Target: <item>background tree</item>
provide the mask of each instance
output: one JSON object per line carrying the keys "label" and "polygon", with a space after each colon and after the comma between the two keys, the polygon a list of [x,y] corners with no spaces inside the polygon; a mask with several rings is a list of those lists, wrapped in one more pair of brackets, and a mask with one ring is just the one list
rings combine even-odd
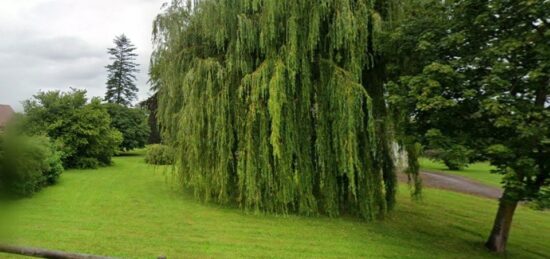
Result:
{"label": "background tree", "polygon": [[105,104],[107,111],[111,118],[111,126],[121,132],[123,139],[119,146],[121,150],[126,151],[138,148],[144,148],[149,137],[150,129],[147,120],[147,113],[143,110],[139,108],[130,108],[117,104],[111,103],[109,104]]}
{"label": "background tree", "polygon": [[285,213],[317,214],[322,213],[334,216],[344,212],[368,219],[384,215],[395,203],[396,176],[391,155],[392,134],[385,109],[383,76],[378,68],[381,61],[375,39],[394,9],[392,1],[274,1],[245,1],[200,1],[193,7],[180,6],[177,1],[155,20],[154,35],[157,46],[151,62],[159,83],[158,118],[163,127],[163,140],[175,147],[177,172],[185,186],[192,188],[198,197],[223,203],[234,201],[246,210]]}
{"label": "background tree", "polygon": [[137,68],[138,64],[134,62],[137,56],[135,52],[136,48],[124,34],[123,34],[114,38],[115,48],[108,48],[108,52],[111,56],[110,59],[114,62],[106,67],[108,72],[107,89],[105,100],[111,103],[115,103],[126,106],[130,106],[137,97],[138,88],[135,83],[136,79],[135,73],[140,72]]}
{"label": "background tree", "polygon": [[74,89],[70,92],[64,93],[57,91],[41,92],[23,103],[26,116],[23,129],[24,132],[36,135],[47,135],[57,143],[63,153],[62,160],[66,168],[90,168],[111,164],[111,158],[117,150],[122,140],[121,133],[111,126],[111,119],[105,108],[97,97],[88,102],[85,91]]}
{"label": "background tree", "polygon": [[[464,125],[464,127],[471,127],[467,121],[455,120],[460,113],[457,109],[457,114],[450,114],[451,111],[429,112],[416,108],[417,101],[416,96],[422,96],[420,89],[427,84],[434,84],[434,80],[415,78],[413,83],[417,84],[418,88],[404,89],[397,87],[392,87],[393,83],[400,80],[409,80],[411,75],[417,75],[437,57],[450,55],[444,41],[448,33],[449,21],[446,10],[451,7],[450,1],[424,0],[420,1],[402,1],[402,5],[400,19],[395,20],[393,29],[385,31],[379,39],[381,48],[387,61],[386,70],[389,89],[393,91],[388,99],[392,115],[399,141],[409,152],[409,158],[416,159],[421,149],[424,156],[443,161],[451,169],[461,169],[471,162],[485,158],[478,156],[479,152],[474,152],[469,148],[476,145],[477,140],[473,140],[463,131],[448,132],[445,127],[433,131],[433,122],[450,124],[449,128],[458,125]],[[441,84],[455,79],[441,77]],[[431,66],[430,69],[437,70],[437,66]],[[446,102],[440,100],[438,105],[442,105]],[[399,109],[395,107],[407,107]],[[409,98],[404,97],[410,94]]]}
{"label": "background tree", "polygon": [[147,142],[149,144],[157,144],[161,143],[160,125],[159,125],[157,117],[158,105],[158,93],[156,92],[152,96],[145,100],[140,103],[140,108],[148,110],[148,119],[149,131],[150,133]]}
{"label": "background tree", "polygon": [[429,14],[418,7],[409,20],[404,22],[396,32],[392,34],[394,47],[402,58],[396,58],[393,63],[397,74],[402,74],[397,81],[389,84],[392,108],[404,119],[401,123],[409,136],[418,136],[422,138],[433,136],[451,139],[486,158],[497,168],[494,172],[503,174],[504,193],[500,201],[492,232],[485,246],[492,250],[501,252],[505,250],[514,212],[519,201],[535,201],[544,206],[549,205],[550,137],[550,44],[550,1],[483,0],[462,0],[430,3]]}
{"label": "background tree", "polygon": [[449,170],[461,170],[468,166],[474,156],[475,152],[460,144],[458,140],[442,134],[439,129],[429,129],[424,136],[424,138],[427,143],[428,150],[423,151],[423,155],[433,159],[443,161]]}

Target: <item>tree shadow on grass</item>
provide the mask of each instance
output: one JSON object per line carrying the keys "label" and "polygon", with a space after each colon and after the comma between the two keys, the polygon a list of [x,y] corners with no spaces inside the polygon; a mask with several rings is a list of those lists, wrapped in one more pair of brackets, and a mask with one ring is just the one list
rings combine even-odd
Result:
{"label": "tree shadow on grass", "polygon": [[[374,244],[382,244],[393,249],[377,249],[381,252],[380,257],[408,254],[411,258],[426,255],[426,251],[435,258],[442,258],[452,254],[454,258],[500,258],[504,257],[527,258],[545,258],[544,251],[538,251],[537,247],[542,244],[530,244],[522,239],[526,237],[533,238],[531,233],[526,233],[523,228],[520,235],[518,228],[515,234],[519,235],[509,245],[508,253],[504,254],[492,253],[484,247],[484,242],[490,230],[496,205],[477,197],[443,191],[426,191],[427,201],[414,202],[406,195],[401,195],[396,209],[388,215],[385,219],[366,222],[359,219],[344,215],[338,218],[330,218],[326,216],[311,217],[292,215],[280,215],[247,213],[234,204],[221,205],[211,202],[198,201],[191,190],[180,187],[171,188],[171,195],[195,204],[199,208],[215,209],[219,217],[227,217],[229,212],[238,221],[252,222],[266,231],[273,225],[299,222],[300,226],[306,229],[303,233],[322,233],[318,241],[306,241],[321,245],[327,237],[345,231],[344,238],[350,240],[365,240],[365,242],[350,242],[350,246],[360,246],[375,253],[369,241],[374,239]],[[298,240],[310,240],[308,236],[304,236]],[[440,203],[444,201],[455,205]],[[393,248],[406,251],[394,251]],[[437,195],[443,198],[434,199]],[[299,232],[293,235],[301,235]]]}
{"label": "tree shadow on grass", "polygon": [[117,154],[116,157],[134,157],[140,156],[144,155],[142,154],[137,151],[125,151],[127,152],[122,152]]}
{"label": "tree shadow on grass", "polygon": [[[437,204],[420,202],[405,202],[401,201],[397,208],[387,219],[371,223],[366,227],[368,231],[367,235],[375,233],[382,236],[390,236],[404,246],[422,250],[431,251],[435,257],[439,257],[450,254],[455,254],[457,258],[549,258],[542,252],[535,248],[541,244],[532,244],[525,240],[527,234],[531,239],[537,236],[533,233],[526,233],[523,228],[520,233],[516,224],[516,238],[508,243],[508,251],[503,254],[494,253],[485,248],[484,243],[489,233],[493,221],[492,208],[486,210],[488,215],[474,215],[463,210],[468,207],[464,205],[454,207],[450,206],[444,209],[432,208]],[[431,210],[440,210],[437,214]],[[463,195],[461,194],[449,194],[453,195]]]}

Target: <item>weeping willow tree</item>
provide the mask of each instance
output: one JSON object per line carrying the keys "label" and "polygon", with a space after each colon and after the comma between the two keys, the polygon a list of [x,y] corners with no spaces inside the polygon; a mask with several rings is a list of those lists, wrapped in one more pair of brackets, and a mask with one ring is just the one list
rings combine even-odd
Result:
{"label": "weeping willow tree", "polygon": [[154,22],[155,50],[152,57],[151,76],[159,92],[158,119],[163,128],[164,140],[175,148],[177,155],[175,169],[181,182],[202,200],[238,204],[245,210],[277,213],[324,214],[332,216],[347,213],[368,219],[383,215],[395,204],[396,176],[391,150],[392,132],[388,122],[383,91],[383,66],[377,53],[377,35],[394,9],[391,1],[363,0],[205,0],[190,2],[173,1]]}

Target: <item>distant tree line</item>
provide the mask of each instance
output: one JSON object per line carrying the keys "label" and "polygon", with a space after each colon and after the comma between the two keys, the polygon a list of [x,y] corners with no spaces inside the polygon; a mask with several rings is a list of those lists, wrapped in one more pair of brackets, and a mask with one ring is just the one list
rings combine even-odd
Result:
{"label": "distant tree line", "polygon": [[0,135],[0,196],[5,197],[19,197],[31,195],[44,187],[55,183],[65,168],[92,168],[111,165],[113,156],[121,152],[144,147],[148,140],[150,129],[147,111],[141,108],[130,107],[137,96],[136,77],[135,48],[126,36],[122,35],[114,39],[115,47],[107,50],[112,57],[113,63],[107,66],[108,73],[107,90],[104,104],[99,98],[88,99],[84,90],[73,89],[68,92],[55,91],[39,92],[30,99],[23,102],[24,113],[13,120],[6,131]]}

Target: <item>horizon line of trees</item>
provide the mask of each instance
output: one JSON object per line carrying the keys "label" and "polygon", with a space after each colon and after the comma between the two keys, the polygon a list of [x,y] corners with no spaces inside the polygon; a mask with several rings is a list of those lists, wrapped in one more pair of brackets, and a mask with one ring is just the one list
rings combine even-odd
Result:
{"label": "horizon line of trees", "polygon": [[107,49],[113,63],[106,66],[108,73],[107,88],[104,103],[97,97],[88,100],[85,90],[72,89],[68,92],[55,91],[39,92],[30,99],[23,102],[24,114],[18,114],[5,131],[0,133],[0,198],[29,196],[46,186],[55,184],[65,168],[93,168],[110,165],[112,157],[120,152],[124,152],[143,147],[148,143],[150,129],[146,107],[130,107],[137,96],[138,89],[135,84],[135,74],[138,70],[135,61],[135,48],[123,33],[114,39],[115,47]]}

